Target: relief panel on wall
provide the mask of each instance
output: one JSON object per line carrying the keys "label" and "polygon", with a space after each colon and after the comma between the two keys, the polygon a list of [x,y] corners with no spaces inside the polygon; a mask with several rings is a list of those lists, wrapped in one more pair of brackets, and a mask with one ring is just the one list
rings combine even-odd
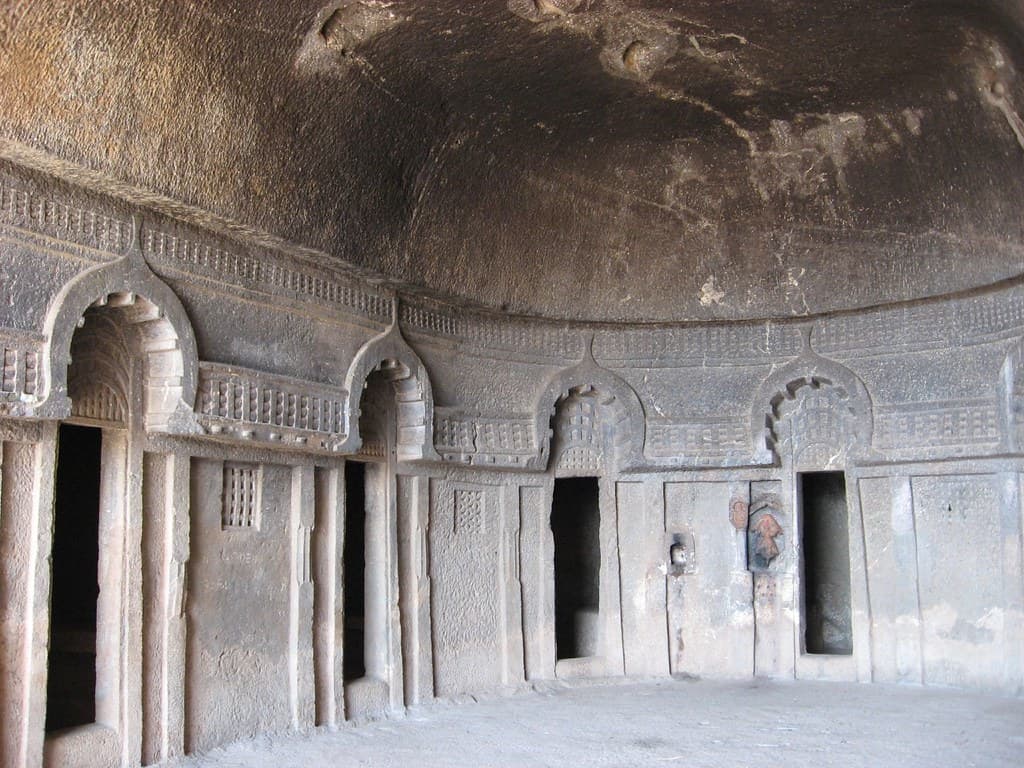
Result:
{"label": "relief panel on wall", "polygon": [[499,588],[502,582],[498,551],[501,539],[497,524],[500,518],[498,489],[494,487],[456,483],[444,480],[432,480],[430,495],[431,622],[433,626],[435,694],[452,695],[485,689],[501,683],[501,595]]}
{"label": "relief panel on wall", "polygon": [[916,535],[923,646],[924,682],[931,684],[994,688],[999,687],[1004,667],[1004,597],[1000,500],[997,477],[990,475],[939,477],[913,477],[912,488]]}
{"label": "relief panel on wall", "polygon": [[[293,473],[286,467],[264,465],[252,474],[253,466],[195,459],[192,474],[191,529],[192,554],[188,565],[188,635],[186,703],[186,749],[192,752],[265,732],[286,730],[292,723],[289,696],[289,640],[291,541],[288,528]],[[261,502],[258,511],[250,506],[257,499]],[[260,479],[259,487],[250,484]]]}
{"label": "relief panel on wall", "polygon": [[748,676],[752,673],[753,624],[751,576],[744,568],[737,551],[743,547],[745,517],[736,525],[736,509],[746,510],[747,489],[742,485],[724,482],[672,482],[664,485],[666,538],[663,557],[670,557],[672,545],[678,541],[691,550],[683,553],[682,561],[670,567],[667,579],[670,657],[672,673],[737,677]]}

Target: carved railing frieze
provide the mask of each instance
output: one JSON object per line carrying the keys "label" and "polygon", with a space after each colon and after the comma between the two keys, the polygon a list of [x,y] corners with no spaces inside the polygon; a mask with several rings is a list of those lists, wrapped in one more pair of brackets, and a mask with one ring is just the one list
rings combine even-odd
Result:
{"label": "carved railing frieze", "polygon": [[731,460],[750,460],[749,425],[743,418],[714,420],[696,418],[692,420],[668,421],[648,421],[646,455],[650,459],[677,459],[687,463],[704,465]]}
{"label": "carved railing frieze", "polygon": [[43,391],[42,370],[42,340],[28,334],[0,332],[0,415],[17,416],[30,415],[31,407],[38,403]]}
{"label": "carved railing frieze", "polygon": [[446,408],[435,408],[435,449],[444,460],[473,465],[513,468],[531,468],[537,463],[538,453],[533,434],[533,420],[527,415],[514,415],[507,417],[483,416],[475,413]]}
{"label": "carved railing frieze", "polygon": [[0,178],[0,225],[13,227],[56,239],[70,244],[83,246],[113,254],[121,254],[132,244],[134,233],[133,222],[67,203],[46,194],[27,189],[7,178]]}
{"label": "carved railing frieze", "polygon": [[893,454],[908,450],[941,449],[947,452],[960,452],[997,445],[1001,438],[999,407],[995,400],[978,399],[940,402],[926,402],[880,405],[875,407],[875,447],[881,451]]}
{"label": "carved railing frieze", "polygon": [[222,364],[201,362],[196,407],[197,418],[205,433],[211,437],[235,441],[254,442],[302,450],[336,452],[347,434],[346,416],[347,392],[343,389]]}
{"label": "carved railing frieze", "polygon": [[1020,333],[1024,325],[1024,289],[1013,287],[987,295],[933,301],[895,308],[852,313],[821,320],[814,327],[814,349],[823,354],[849,358],[882,356],[932,349],[954,349],[958,347],[984,343]]}

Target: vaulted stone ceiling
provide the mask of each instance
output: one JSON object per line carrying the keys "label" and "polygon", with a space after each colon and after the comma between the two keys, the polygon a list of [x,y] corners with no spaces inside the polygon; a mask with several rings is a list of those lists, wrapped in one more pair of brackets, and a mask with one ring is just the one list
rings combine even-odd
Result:
{"label": "vaulted stone ceiling", "polygon": [[439,295],[510,312],[572,319],[650,321],[788,316],[872,305],[970,289],[1024,274],[1024,85],[1020,81],[1023,14],[1019,2],[724,0],[479,0],[455,2],[262,0],[113,1],[23,0],[0,10],[0,133],[3,155],[87,179],[93,186],[150,192],[157,205],[184,204],[221,225],[264,234]]}

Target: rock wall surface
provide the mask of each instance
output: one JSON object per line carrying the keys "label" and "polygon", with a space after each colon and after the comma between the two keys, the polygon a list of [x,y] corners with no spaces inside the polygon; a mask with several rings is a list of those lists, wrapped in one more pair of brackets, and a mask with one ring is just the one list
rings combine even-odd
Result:
{"label": "rock wall surface", "polygon": [[[1024,286],[1014,281],[978,293],[784,321],[711,324],[605,325],[503,317],[402,293],[271,247],[227,237],[153,209],[9,164],[0,176],[2,486],[4,692],[0,750],[6,765],[139,765],[251,736],[379,716],[436,696],[455,697],[562,677],[680,675],[893,681],[948,685],[1019,694],[1024,684],[1024,581],[1022,575],[1021,359],[1024,348]],[[103,496],[117,540],[101,541],[101,582],[119,585],[119,631],[98,639],[115,688],[104,724],[44,734],[53,484],[57,425],[65,421],[101,428],[111,446]],[[566,477],[598,477],[599,608],[587,624],[593,655],[558,659],[551,512],[555,482]],[[850,583],[829,609],[852,653],[808,653],[802,477],[807,472],[843,473]],[[341,473],[347,461],[366,462],[365,676],[345,678],[344,552],[346,492]]]}

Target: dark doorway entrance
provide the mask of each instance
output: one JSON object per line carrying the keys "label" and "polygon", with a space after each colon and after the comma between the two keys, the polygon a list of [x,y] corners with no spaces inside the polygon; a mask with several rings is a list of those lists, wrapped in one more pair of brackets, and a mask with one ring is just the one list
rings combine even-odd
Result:
{"label": "dark doorway entrance", "polygon": [[600,524],[598,479],[593,477],[561,478],[555,479],[551,519],[551,527],[554,539],[555,623],[556,656],[557,660],[597,655],[599,598],[600,550],[599,528]]}
{"label": "dark doorway entrance", "polygon": [[49,731],[92,723],[96,721],[96,676],[100,482],[102,435],[101,429],[64,424],[59,429],[55,492],[49,651],[45,729]]}
{"label": "dark doorway entrance", "polygon": [[844,472],[809,472],[798,475],[802,515],[803,591],[805,614],[805,650],[811,654],[852,654],[852,625],[848,517],[845,478]]}
{"label": "dark doorway entrance", "polygon": [[364,463],[349,461],[345,463],[345,526],[343,556],[343,609],[344,615],[343,638],[343,680],[350,681],[364,677],[366,673],[365,642],[366,499],[366,468]]}

